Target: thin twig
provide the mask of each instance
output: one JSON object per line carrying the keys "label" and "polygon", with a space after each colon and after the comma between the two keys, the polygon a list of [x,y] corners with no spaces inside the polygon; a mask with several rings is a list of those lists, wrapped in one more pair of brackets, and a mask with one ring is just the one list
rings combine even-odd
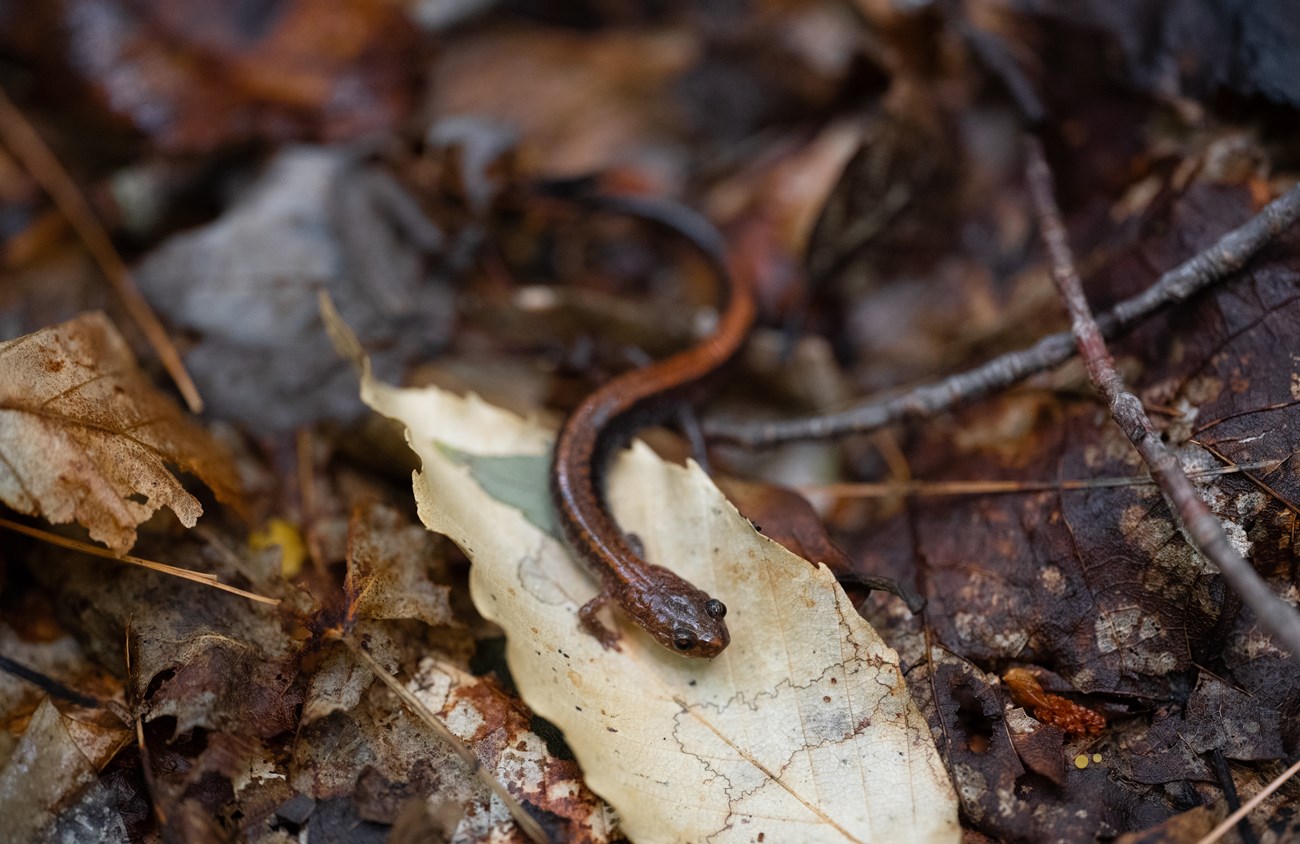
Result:
{"label": "thin twig", "polygon": [[303,530],[302,532],[309,557],[318,572],[326,571],[327,564],[317,525],[320,521],[316,490],[314,448],[312,430],[308,427],[300,428],[295,438],[297,473]]}
{"label": "thin twig", "polygon": [[1050,259],[1052,275],[1070,314],[1072,332],[1091,382],[1109,406],[1111,415],[1139,452],[1194,548],[1218,567],[1228,585],[1254,613],[1257,621],[1296,661],[1300,661],[1300,612],[1279,598],[1231,545],[1220,523],[1196,491],[1179,462],[1154,429],[1139,398],[1127,390],[1106,347],[1100,327],[1094,319],[1085,298],[1055,198],[1053,179],[1037,139],[1029,136],[1026,175],[1041,234]]}
{"label": "thin twig", "polygon": [[88,554],[129,564],[177,577],[273,606],[279,604],[281,600],[252,593],[220,582],[216,575],[186,569],[114,552],[101,547],[21,524],[4,518],[0,518],[0,527],[20,533],[51,544]]}
{"label": "thin twig", "polygon": [[0,654],[0,670],[32,684],[50,696],[64,700],[85,708],[100,708],[102,704],[97,698],[82,693],[35,669]]}
{"label": "thin twig", "polygon": [[0,138],[23,164],[30,175],[42,187],[75,230],[155,352],[192,411],[199,414],[203,408],[202,400],[165,328],[137,287],[132,276],[97,217],[75,182],[24,115],[0,88]]}
{"label": "thin twig", "polygon": [[[717,419],[705,421],[704,431],[711,440],[736,443],[749,447],[767,447],[787,442],[828,438],[868,432],[902,420],[928,418],[993,394],[1024,379],[1064,363],[1077,353],[1070,332],[1063,332],[1044,337],[1031,346],[998,357],[972,369],[932,383],[917,386],[900,395],[872,400],[840,412],[789,420],[747,423]],[[1112,338],[1161,308],[1183,301],[1241,269],[1259,250],[1300,220],[1300,186],[1295,187],[1205,250],[1164,274],[1149,289],[1120,303],[1097,319],[1103,337]]]}
{"label": "thin twig", "polygon": [[1197,844],[1213,844],[1229,831],[1243,818],[1247,815],[1285,783],[1289,779],[1300,772],[1300,761],[1297,761],[1243,805],[1197,842]]}
{"label": "thin twig", "polygon": [[[844,498],[865,498],[902,496],[921,497],[1031,493],[1050,491],[1074,491],[1147,485],[1155,482],[1150,476],[1086,478],[1053,481],[1013,480],[927,481],[919,480],[872,483],[842,483],[798,485],[794,488],[802,494],[821,494]],[[1277,460],[1245,465],[1233,464],[1223,458],[1229,465],[1223,467],[1190,471],[1188,476],[1200,479],[1241,473],[1258,484],[1262,484],[1248,472],[1260,469],[1274,469],[1280,464]]]}
{"label": "thin twig", "polygon": [[[1207,754],[1210,758],[1211,766],[1222,790],[1230,813],[1240,810],[1241,802],[1231,772],[1228,767],[1226,759],[1221,748],[1215,747]],[[1237,832],[1242,844],[1259,844],[1259,841],[1247,819],[1243,817],[1239,822]]]}
{"label": "thin twig", "polygon": [[480,781],[485,784],[502,803],[521,830],[529,839],[540,844],[547,844],[550,839],[537,821],[524,808],[515,796],[499,781],[486,770],[476,754],[437,717],[419,698],[394,677],[358,642],[351,636],[341,634],[340,638],[356,657],[408,707],[413,715],[435,732],[471,769]]}

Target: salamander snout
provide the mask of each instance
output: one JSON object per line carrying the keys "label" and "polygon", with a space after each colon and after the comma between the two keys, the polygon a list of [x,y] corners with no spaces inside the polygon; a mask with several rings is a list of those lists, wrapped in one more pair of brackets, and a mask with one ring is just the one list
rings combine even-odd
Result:
{"label": "salamander snout", "polygon": [[722,652],[730,642],[729,632],[723,620],[726,614],[726,605],[717,599],[709,598],[702,603],[695,612],[688,613],[686,617],[677,619],[678,623],[672,628],[670,645],[676,652],[690,657],[711,658]]}

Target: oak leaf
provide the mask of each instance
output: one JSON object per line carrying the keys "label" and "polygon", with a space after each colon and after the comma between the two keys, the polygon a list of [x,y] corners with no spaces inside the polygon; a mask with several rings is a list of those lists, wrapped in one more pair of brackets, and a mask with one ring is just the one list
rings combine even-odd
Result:
{"label": "oak leaf", "polygon": [[75,521],[87,528],[91,537],[122,553],[135,544],[136,527],[165,505],[188,527],[193,527],[203,508],[166,466],[170,463],[198,476],[225,502],[239,503],[238,481],[225,454],[213,438],[149,383],[120,334],[104,314],[96,312],[0,344],[0,500],[17,511],[59,523]]}

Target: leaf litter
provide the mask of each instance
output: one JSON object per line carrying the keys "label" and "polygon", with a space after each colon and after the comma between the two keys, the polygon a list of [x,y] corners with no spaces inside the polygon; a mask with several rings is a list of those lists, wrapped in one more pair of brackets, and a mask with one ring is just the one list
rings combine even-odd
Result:
{"label": "leaf litter", "polygon": [[[357,402],[355,381],[327,350],[314,293],[328,288],[386,379],[457,386],[521,413],[560,411],[624,362],[621,345],[659,354],[695,335],[668,303],[678,266],[635,229],[608,220],[575,221],[532,197],[536,181],[602,170],[602,186],[682,196],[724,227],[736,261],[753,273],[768,315],[740,368],[723,383],[727,413],[760,418],[839,408],[865,393],[882,403],[1030,345],[1065,323],[1037,251],[1011,112],[1033,100],[1091,303],[1100,311],[1141,291],[1294,182],[1294,160],[1280,127],[1297,100],[1277,9],[1191,9],[1160,16],[1098,2],[1085,10],[1048,9],[1043,3],[426,8],[357,4],[325,13],[314,1],[237,12],[222,5],[66,0],[0,31],[8,56],[5,89],[76,175],[88,205],[132,261],[214,411],[203,423],[238,473],[257,522],[302,542],[294,578],[244,524],[183,478],[207,513],[196,532],[169,516],[128,521],[136,553],[211,572],[280,602],[275,610],[5,533],[0,571],[0,753],[38,775],[5,792],[21,801],[5,819],[34,840],[352,840],[520,839],[507,805],[531,814],[551,840],[614,840],[638,829],[590,792],[555,727],[526,709],[501,656],[522,637],[506,638],[469,605],[463,581],[471,569],[452,544],[415,523],[401,433],[384,427]],[[709,455],[720,474],[738,470],[814,490],[816,509],[788,517],[781,496],[761,487],[735,499],[767,533],[838,574],[884,576],[928,599],[918,616],[893,598],[848,593],[896,653],[907,691],[927,720],[966,834],[1007,840],[1198,840],[1244,803],[1247,827],[1264,843],[1294,839],[1297,684],[1290,660],[1197,559],[1156,494],[1140,482],[1103,488],[1096,478],[1141,479],[1124,440],[1095,404],[1074,363],[951,413],[897,415],[870,437],[755,454],[720,449]],[[1189,299],[1166,306],[1114,339],[1118,364],[1240,551],[1275,591],[1294,604],[1294,234]],[[102,306],[45,194],[0,150],[4,292],[0,310],[6,338],[54,324],[77,310]],[[521,524],[549,564],[545,475],[548,426],[483,455],[472,443],[444,444],[437,494],[479,487],[485,506],[524,512]],[[673,728],[655,739],[715,744],[718,759],[735,761],[732,746],[701,727],[724,703],[641,694],[632,706],[661,705]],[[730,513],[694,476],[658,467],[644,451],[625,458],[670,493]],[[782,714],[747,726],[776,745],[799,719],[788,717],[788,685],[740,700]],[[677,557],[672,539],[654,536],[665,510],[619,499],[651,554]],[[526,566],[517,582],[571,610],[586,593]],[[745,775],[664,754],[671,786],[705,771],[705,790]],[[790,593],[833,587],[804,563]],[[833,497],[835,481],[879,491],[872,500]],[[1005,680],[1030,674],[1039,687],[1017,701]],[[633,688],[663,690],[664,673],[638,672]],[[646,432],[660,454],[685,455],[663,432]],[[819,712],[816,683],[791,708]],[[580,705],[595,724],[590,744],[613,716]],[[133,325],[105,303],[133,346]],[[687,272],[685,289],[698,300],[703,284]],[[844,726],[812,718],[815,736]],[[726,418],[705,419],[705,431],[726,430]]]}

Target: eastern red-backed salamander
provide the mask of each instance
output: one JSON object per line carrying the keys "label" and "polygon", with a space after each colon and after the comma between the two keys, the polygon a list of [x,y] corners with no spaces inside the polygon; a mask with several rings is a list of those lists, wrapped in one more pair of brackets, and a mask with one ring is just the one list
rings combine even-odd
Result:
{"label": "eastern red-backed salamander", "polygon": [[553,452],[552,495],[562,531],[570,547],[601,579],[601,592],[578,612],[584,628],[608,647],[616,647],[617,634],[602,623],[596,614],[609,602],[616,602],[625,614],[665,647],[689,657],[712,658],[729,645],[725,605],[668,569],[643,561],[609,513],[604,502],[604,472],[612,456],[642,427],[672,411],[673,405],[734,357],[744,342],[755,317],[755,304],[747,283],[734,280],[727,270],[723,239],[708,221],[683,206],[629,197],[602,197],[591,202],[596,207],[655,221],[684,236],[707,256],[720,281],[725,302],[716,330],[699,344],[659,362],[619,376],[593,393],[572,413],[559,432]]}

